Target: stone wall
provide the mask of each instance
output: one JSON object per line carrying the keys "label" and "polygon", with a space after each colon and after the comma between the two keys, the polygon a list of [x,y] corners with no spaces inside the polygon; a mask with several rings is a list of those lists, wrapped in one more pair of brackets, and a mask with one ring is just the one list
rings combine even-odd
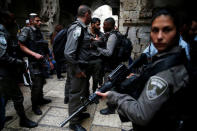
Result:
{"label": "stone wall", "polygon": [[150,34],[150,19],[152,15],[152,8],[151,10],[152,4],[150,0],[120,0],[120,8],[119,25],[119,29],[123,34],[126,33],[127,28],[129,27],[128,37],[128,39],[129,37],[133,44],[133,51],[131,55],[133,59],[137,58],[142,51],[143,51],[150,41],[149,32]]}
{"label": "stone wall", "polygon": [[60,13],[58,12],[60,12],[59,7],[59,0],[42,0],[41,11],[40,10],[40,15],[43,21],[43,25],[41,29],[43,33],[44,31],[45,35],[47,38],[47,40],[50,34],[54,29],[54,26],[58,24],[59,22],[59,17]]}

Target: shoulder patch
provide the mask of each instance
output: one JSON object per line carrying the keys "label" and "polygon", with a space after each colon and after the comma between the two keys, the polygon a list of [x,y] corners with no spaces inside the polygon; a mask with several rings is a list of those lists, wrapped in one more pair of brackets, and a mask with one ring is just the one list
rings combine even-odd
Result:
{"label": "shoulder patch", "polygon": [[7,46],[7,42],[4,36],[2,35],[0,35],[0,57],[4,55],[6,51]]}
{"label": "shoulder patch", "polygon": [[81,34],[81,27],[77,26],[73,32],[73,37],[76,41],[78,38]]}
{"label": "shoulder patch", "polygon": [[6,45],[7,43],[7,42],[4,36],[2,35],[0,35],[0,42],[2,45]]}
{"label": "shoulder patch", "polygon": [[155,76],[151,77],[147,84],[146,90],[146,94],[149,100],[153,100],[157,98],[163,94],[166,90],[168,86],[168,84],[163,78]]}
{"label": "shoulder patch", "polygon": [[20,32],[20,35],[27,36],[30,31],[31,33],[31,31],[30,27],[23,27]]}

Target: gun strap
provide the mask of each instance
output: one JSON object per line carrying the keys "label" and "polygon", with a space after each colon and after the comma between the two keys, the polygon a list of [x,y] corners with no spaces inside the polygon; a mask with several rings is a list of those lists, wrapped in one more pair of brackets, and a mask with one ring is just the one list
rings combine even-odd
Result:
{"label": "gun strap", "polygon": [[180,65],[184,63],[184,60],[186,60],[186,57],[184,53],[182,52],[178,52],[180,53],[175,53],[164,56],[163,58],[158,60],[153,63],[148,65],[144,72],[143,71],[137,79],[136,78],[134,84],[132,84],[132,89],[133,87],[135,88],[134,92],[130,92],[133,97],[137,99],[140,95],[148,79],[152,76],[158,73],[168,69],[175,66]]}

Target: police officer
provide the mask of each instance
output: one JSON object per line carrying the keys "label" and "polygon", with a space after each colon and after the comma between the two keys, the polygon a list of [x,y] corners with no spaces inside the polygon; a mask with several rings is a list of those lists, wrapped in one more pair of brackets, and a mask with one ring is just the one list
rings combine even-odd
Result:
{"label": "police officer", "polygon": [[[90,23],[91,19],[91,11],[89,7],[85,5],[81,5],[78,9],[78,17],[77,19],[68,30],[67,41],[64,52],[66,60],[67,60],[68,64],[67,69],[68,67],[68,71],[70,78],[70,84],[71,83],[69,91],[69,102],[68,106],[69,114],[70,115],[77,109],[79,108],[81,103],[80,101],[80,97],[88,97],[89,95],[89,84],[90,72],[91,72],[88,68],[88,64],[90,53],[89,51],[91,39],[91,35],[89,34],[87,25]],[[80,121],[85,118],[90,117],[89,113],[80,113],[79,115],[70,121],[70,123],[69,127],[74,130],[77,131],[84,131],[87,130],[80,125]]]}
{"label": "police officer", "polygon": [[48,99],[43,98],[43,86],[46,82],[45,78],[44,77],[44,66],[46,63],[46,59],[48,59],[47,53],[48,55],[49,51],[48,48],[48,44],[43,38],[43,36],[40,30],[41,20],[37,14],[33,13],[31,13],[30,16],[30,26],[25,27],[22,29],[20,34],[18,38],[21,50],[27,54],[29,63],[31,78],[33,83],[31,92],[32,110],[36,115],[41,115],[42,113],[39,106],[41,105],[50,103],[51,101],[52,100]]}
{"label": "police officer", "polygon": [[195,16],[194,15],[190,26],[188,36],[189,34],[188,39],[188,41],[190,45],[190,51],[192,65],[193,63],[196,67],[197,64],[196,59],[195,61],[197,54],[197,17]]}
{"label": "police officer", "polygon": [[[158,72],[154,75],[150,76],[144,81],[139,81],[138,85],[142,88],[142,91],[138,93],[139,97],[134,98],[134,97],[126,94],[122,94],[112,91],[104,93],[97,92],[97,94],[106,98],[112,103],[116,104],[118,108],[118,112],[121,117],[121,120],[123,120],[122,118],[129,120],[133,123],[134,131],[145,131],[149,130],[154,131],[164,131],[187,130],[193,130],[188,126],[188,119],[188,115],[191,108],[186,104],[193,100],[186,97],[192,95],[187,92],[191,89],[186,86],[189,80],[188,73],[185,66],[183,60],[188,60],[181,56],[186,54],[182,51],[181,47],[178,47],[179,33],[179,29],[177,19],[177,15],[171,10],[167,8],[164,8],[157,11],[154,15],[152,19],[151,31],[150,35],[152,42],[159,52],[153,58],[152,64],[149,66],[154,67],[157,65]],[[158,63],[166,59],[166,61],[177,53],[176,59],[170,61],[170,65],[171,64],[178,62],[172,66],[162,70],[160,68],[167,65],[165,64]],[[151,73],[153,70],[148,71],[146,70],[143,72]],[[184,109],[188,108],[186,112],[183,109],[184,106]],[[154,69],[153,67],[148,69]],[[187,101],[183,100],[187,99]]]}
{"label": "police officer", "polygon": [[[117,67],[120,63],[117,58],[117,49],[118,39],[117,35],[119,32],[115,30],[115,20],[111,17],[108,18],[104,20],[104,24],[103,28],[105,33],[106,41],[106,46],[105,48],[97,47],[97,49],[102,56],[105,56],[103,57],[105,69],[104,70],[105,73],[109,73],[110,72]],[[104,115],[113,114],[115,113],[114,106],[110,104],[107,102],[108,107],[104,109],[100,110],[100,113]]]}
{"label": "police officer", "polygon": [[24,68],[25,65],[23,61],[14,57],[10,55],[10,51],[12,47],[10,47],[10,43],[9,43],[11,40],[7,31],[6,28],[10,27],[14,24],[14,20],[10,18],[11,14],[11,13],[7,11],[1,11],[0,26],[0,96],[3,96],[6,100],[11,98],[13,100],[14,106],[15,109],[20,118],[20,126],[30,128],[36,127],[37,125],[38,124],[30,120],[26,117],[23,104],[23,99],[24,101],[23,95],[20,89],[16,80],[17,77],[15,71],[16,73],[17,68]]}

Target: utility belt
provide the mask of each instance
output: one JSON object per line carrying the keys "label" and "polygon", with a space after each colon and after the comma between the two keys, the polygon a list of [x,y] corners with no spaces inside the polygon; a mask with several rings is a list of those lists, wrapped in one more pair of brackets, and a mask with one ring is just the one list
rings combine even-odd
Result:
{"label": "utility belt", "polygon": [[33,61],[30,59],[29,62],[29,68],[31,73],[34,74],[43,74],[43,72],[47,67],[46,61],[47,63],[47,61],[45,57],[43,59],[39,60],[35,60],[35,57]]}

